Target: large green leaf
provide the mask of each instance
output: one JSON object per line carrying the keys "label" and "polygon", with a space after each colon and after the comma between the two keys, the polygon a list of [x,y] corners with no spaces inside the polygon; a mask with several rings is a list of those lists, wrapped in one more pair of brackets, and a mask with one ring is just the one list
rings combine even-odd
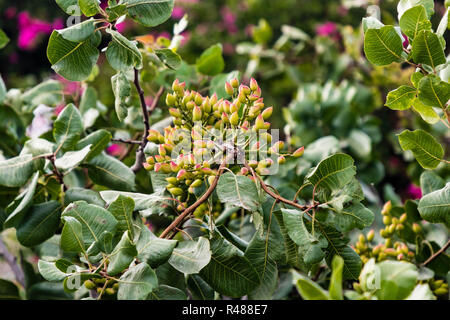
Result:
{"label": "large green leaf", "polygon": [[140,68],[142,63],[142,56],[137,46],[135,41],[131,41],[129,40],[118,32],[113,30],[107,29],[107,32],[111,35],[112,39],[110,42],[106,51],[106,56],[111,66],[115,69],[119,71],[125,72],[129,70],[134,67]]}
{"label": "large green leaf", "polygon": [[72,150],[75,146],[79,139],[84,129],[83,128],[82,118],[80,113],[78,109],[72,104],[68,104],[59,115],[55,122],[54,121],[53,135],[57,145],[58,145],[58,149],[67,150]]}
{"label": "large green leaf", "polygon": [[411,107],[412,103],[415,98],[417,91],[414,87],[403,85],[398,88],[388,93],[387,97],[386,106],[393,110],[405,110]]}
{"label": "large green leaf", "polygon": [[50,38],[47,50],[47,57],[52,65],[52,69],[68,80],[73,81],[82,81],[89,77],[93,68],[97,61],[99,56],[99,51],[92,43],[89,38],[81,42],[75,42],[64,39],[55,29]]}
{"label": "large green leaf", "polygon": [[221,44],[217,44],[212,46],[203,52],[200,57],[196,61],[196,67],[198,72],[205,75],[213,76],[218,74],[222,72],[225,66],[225,63],[222,54],[222,48]]}
{"label": "large green leaf", "polygon": [[62,208],[61,204],[56,201],[51,201],[44,203],[35,205],[27,212],[22,223],[21,223],[17,229],[17,237],[20,243],[25,246],[30,247],[40,244],[53,236],[59,225]]}
{"label": "large green leaf", "polygon": [[32,204],[39,176],[39,172],[36,172],[33,176],[29,185],[25,191],[13,202],[13,208],[10,209],[9,205],[6,210],[9,215],[4,223],[4,227],[7,228],[13,227],[17,227],[22,220],[28,210]]}
{"label": "large green leaf", "polygon": [[399,20],[400,20],[403,14],[409,9],[416,6],[421,5],[426,9],[427,17],[429,18],[433,15],[434,11],[434,0],[400,0],[397,5],[398,16]]}
{"label": "large green leaf", "polygon": [[76,151],[69,151],[63,154],[63,156],[55,160],[55,166],[62,171],[69,171],[81,164],[84,161],[91,150],[91,145],[87,145],[87,146],[80,150]]}
{"label": "large green leaf", "polygon": [[403,33],[407,35],[410,39],[414,39],[421,30],[431,30],[431,23],[428,19],[425,7],[421,5],[415,6],[409,9],[404,13],[400,19],[399,24]]}
{"label": "large green leaf", "polygon": [[444,107],[450,98],[450,84],[441,80],[438,76],[431,74],[421,79],[419,83],[419,92],[418,96],[421,102],[426,105],[434,107],[444,108]]}
{"label": "large green leaf", "polygon": [[171,256],[174,249],[177,244],[176,240],[161,239],[161,238],[155,236],[146,226],[142,226],[142,229],[137,242],[136,245],[138,252],[138,260],[147,262],[150,266],[155,268],[163,264],[168,261]]}
{"label": "large green leaf", "polygon": [[76,146],[76,149],[79,150],[89,145],[92,145],[91,149],[86,158],[86,161],[89,161],[103,152],[111,140],[112,136],[110,132],[101,128],[100,130],[95,131],[79,141]]}
{"label": "large green leaf", "polygon": [[0,300],[20,300],[19,290],[15,284],[9,281],[2,279],[0,279]]}
{"label": "large green leaf", "polygon": [[120,195],[117,199],[108,206],[108,211],[111,212],[118,222],[117,231],[120,234],[125,232],[129,230],[131,239],[134,239],[133,218],[133,213],[135,205],[133,198],[122,196],[124,195]]}
{"label": "large green leaf", "polygon": [[114,233],[118,223],[114,216],[110,212],[103,208],[95,205],[89,204],[84,201],[77,201],[66,207],[62,215],[64,217],[74,217],[81,223],[83,231],[83,240],[88,245],[94,242],[101,240],[104,235],[104,231]]}
{"label": "large green leaf", "polygon": [[115,98],[115,108],[117,116],[120,121],[124,120],[128,114],[128,106],[126,102],[131,95],[131,86],[129,81],[124,73],[120,72],[111,77],[111,82],[113,91]]}
{"label": "large green leaf", "polygon": [[73,202],[80,201],[78,200],[83,200],[87,202],[87,203],[94,204],[98,206],[103,207],[105,206],[105,202],[103,200],[100,196],[98,192],[93,190],[75,187],[68,189],[65,194],[64,200],[66,206]]}
{"label": "large green leaf", "polygon": [[333,221],[334,226],[338,229],[343,232],[348,232],[355,228],[362,229],[371,225],[374,219],[374,213],[359,202],[356,201],[340,209],[330,208],[333,212],[334,216]]}
{"label": "large green leaf", "polygon": [[297,289],[299,293],[304,300],[330,300],[328,293],[317,284],[306,277],[301,276],[297,281],[296,284]]}
{"label": "large green leaf", "polygon": [[69,252],[77,252],[75,253],[85,252],[85,245],[83,239],[83,234],[82,225],[76,218],[69,216],[65,216],[67,217],[63,217],[64,225],[61,235],[61,240],[60,245],[62,250]]}
{"label": "large green leaf", "polygon": [[403,45],[402,40],[393,26],[384,26],[378,29],[368,29],[365,34],[364,43],[364,51],[368,60],[376,65],[387,65],[393,62],[398,62],[402,60]]}
{"label": "large green leaf", "polygon": [[231,297],[240,297],[249,293],[253,290],[261,283],[257,272],[248,259],[244,256],[242,252],[226,240],[219,238],[212,238],[211,245],[212,254],[210,263],[206,267],[201,270],[200,275],[214,290],[224,295]]}
{"label": "large green leaf", "polygon": [[421,174],[420,179],[420,185],[422,193],[422,195],[425,195],[437,190],[441,189],[445,187],[445,183],[443,179],[435,173],[432,171],[425,171]]}
{"label": "large green leaf", "polygon": [[63,87],[60,81],[52,80],[47,80],[28,90],[23,93],[21,99],[27,104],[33,107],[43,104],[50,106],[54,106],[61,102],[63,98]]}
{"label": "large green leaf", "polygon": [[103,153],[92,159],[87,165],[89,176],[92,180],[96,184],[111,188],[115,190],[132,191],[135,186],[135,175],[133,171],[119,160]]}
{"label": "large green leaf", "polygon": [[35,169],[33,156],[30,154],[27,154],[9,159],[8,160],[0,161],[0,185],[10,187],[19,187],[23,186],[33,173]]}
{"label": "large green leaf", "polygon": [[68,276],[68,273],[67,273],[59,268],[56,262],[52,262],[39,259],[38,264],[38,268],[39,272],[45,280],[50,281],[61,281]]}
{"label": "large green leaf", "polygon": [[129,16],[134,20],[139,23],[145,26],[150,27],[156,26],[161,24],[170,18],[174,5],[174,0],[127,0],[123,2],[127,7]]}
{"label": "large green leaf", "polygon": [[119,283],[119,287],[117,296],[119,300],[145,300],[152,291],[158,287],[158,279],[154,270],[153,271],[147,263],[144,262],[132,267],[120,277]]}
{"label": "large green leaf", "polygon": [[96,20],[92,19],[88,20],[87,20],[80,23],[64,29],[57,30],[58,33],[66,40],[68,40],[74,42],[81,42],[85,40],[94,34],[95,28],[95,24]]}
{"label": "large green leaf", "polygon": [[100,13],[100,1],[98,0],[78,0],[78,1],[80,8],[84,15],[89,16],[87,17],[93,16],[99,13]]}
{"label": "large green leaf", "polygon": [[398,136],[400,145],[403,150],[411,150],[414,156],[421,166],[426,169],[434,169],[440,162],[444,154],[444,151],[441,145],[430,134],[423,130],[419,129],[414,131],[405,130],[400,134]]}
{"label": "large green leaf", "polygon": [[333,191],[339,190],[351,181],[356,173],[356,168],[354,165],[354,161],[351,156],[344,154],[336,154],[326,158],[319,163],[316,167],[306,178],[314,187],[318,191],[322,190]]}
{"label": "large green leaf", "polygon": [[168,200],[157,194],[147,194],[127,192],[114,191],[110,190],[100,191],[100,195],[107,204],[110,204],[115,201],[121,195],[133,199],[135,203],[134,211],[140,211],[145,210],[151,207],[156,205],[160,205]]}
{"label": "large green leaf", "polygon": [[444,223],[448,227],[450,227],[450,183],[447,183],[445,187],[441,189],[431,192],[422,197],[419,203],[418,209],[422,218],[430,222],[435,223]]}
{"label": "large green leaf", "polygon": [[113,251],[108,257],[110,262],[107,271],[109,275],[113,276],[118,274],[128,267],[137,255],[137,251],[135,245],[130,237],[130,233],[127,231],[125,231],[121,239]]}
{"label": "large green leaf", "polygon": [[409,295],[413,290],[417,282],[418,273],[416,266],[410,263],[401,261],[384,261],[376,265],[379,269],[380,283],[379,281],[380,288],[374,294],[381,300],[401,300],[409,296]]}
{"label": "large green leaf", "polygon": [[413,42],[411,51],[411,55],[414,61],[414,62],[426,64],[432,67],[433,69],[437,66],[446,62],[444,50],[439,39],[437,35],[430,31],[423,30],[418,33]]}
{"label": "large green leaf", "polygon": [[188,288],[191,293],[194,300],[214,300],[214,290],[198,275],[193,274],[188,276],[187,281]]}
{"label": "large green leaf", "polygon": [[177,288],[165,285],[160,285],[156,290],[152,291],[149,297],[149,300],[187,300],[187,297],[185,293],[181,290]]}
{"label": "large green leaf", "polygon": [[433,108],[432,106],[429,106],[422,103],[419,98],[417,98],[413,100],[412,106],[414,110],[418,113],[424,121],[430,124],[434,124],[440,121],[440,117],[439,116]]}
{"label": "large green leaf", "polygon": [[201,237],[196,241],[184,241],[179,243],[177,247],[173,250],[172,255],[169,260],[170,265],[180,272],[187,274],[197,274],[209,263],[211,258],[210,243],[207,238]]}
{"label": "large green leaf", "polygon": [[340,257],[335,255],[332,261],[332,271],[329,288],[329,295],[331,299],[336,300],[343,300],[342,279],[344,260]]}
{"label": "large green leaf", "polygon": [[168,67],[172,69],[178,69],[181,65],[181,57],[175,52],[169,49],[165,48],[163,49],[159,49],[155,50],[155,53],[161,62],[165,64]]}
{"label": "large green leaf", "polygon": [[230,172],[227,172],[220,177],[217,187],[217,193],[219,198],[222,203],[227,203],[231,205],[236,207],[240,207],[252,211],[257,211],[259,207],[258,196],[258,192],[255,183],[247,177],[240,175],[236,175]]}

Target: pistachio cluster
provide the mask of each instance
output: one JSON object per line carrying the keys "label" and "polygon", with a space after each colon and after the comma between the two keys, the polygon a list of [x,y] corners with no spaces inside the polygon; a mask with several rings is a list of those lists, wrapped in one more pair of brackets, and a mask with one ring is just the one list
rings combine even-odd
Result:
{"label": "pistachio cluster", "polygon": [[84,286],[89,290],[94,290],[99,294],[103,293],[104,294],[108,296],[114,296],[117,292],[119,284],[115,281],[112,279],[106,280],[108,279],[102,278],[94,278],[96,279],[87,280],[84,282]]}
{"label": "pistachio cluster", "polygon": [[[196,188],[207,187],[211,184],[218,172],[218,168],[223,159],[231,153],[236,158],[240,156],[245,157],[254,152],[254,157],[250,157],[248,164],[259,174],[264,175],[275,162],[281,164],[285,162],[287,156],[300,157],[303,153],[303,147],[290,154],[283,154],[284,144],[283,140],[272,143],[272,135],[266,131],[272,126],[266,120],[273,114],[273,107],[266,107],[261,96],[261,90],[256,81],[252,78],[248,86],[240,83],[236,78],[225,84],[225,91],[232,99],[218,99],[217,95],[207,96],[202,96],[199,92],[186,90],[184,82],[174,81],[172,87],[173,92],[166,95],[166,103],[173,118],[173,126],[166,127],[163,133],[153,130],[149,131],[148,140],[157,145],[158,154],[148,157],[144,166],[146,170],[171,174],[167,179],[167,190],[180,201],[179,210],[183,210],[186,206],[190,194],[195,194]],[[250,175],[249,170],[242,165],[236,169],[236,174]],[[208,210],[201,206],[196,210]],[[177,152],[175,157],[173,153],[175,149]]]}
{"label": "pistachio cluster", "polygon": [[436,280],[432,279],[429,281],[429,285],[431,289],[436,296],[443,296],[447,294],[448,294],[449,290],[448,283],[445,283],[444,280]]}
{"label": "pistachio cluster", "polygon": [[[355,245],[355,249],[362,259],[363,263],[366,263],[370,258],[374,257],[378,261],[382,261],[389,258],[394,258],[400,261],[411,261],[415,256],[414,252],[409,249],[406,243],[399,241],[394,241],[395,234],[403,230],[407,219],[407,215],[405,212],[398,218],[391,215],[392,204],[389,200],[383,207],[382,211],[384,228],[380,230],[381,237],[385,238],[385,242],[372,247],[371,244],[373,241],[375,233],[374,230],[369,231],[366,237],[362,234],[360,234],[358,241]],[[421,233],[421,227],[415,222],[412,227],[413,231],[418,234]]]}

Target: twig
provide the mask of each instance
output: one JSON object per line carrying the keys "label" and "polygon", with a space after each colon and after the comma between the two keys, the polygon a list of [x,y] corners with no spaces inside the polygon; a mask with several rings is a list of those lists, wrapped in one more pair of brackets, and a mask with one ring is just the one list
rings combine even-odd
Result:
{"label": "twig", "polygon": [[431,256],[423,263],[422,262],[422,266],[425,266],[435,259],[441,254],[447,250],[449,248],[450,244],[450,239],[442,248]]}
{"label": "twig", "polygon": [[51,163],[53,167],[53,172],[56,176],[59,182],[63,187],[64,193],[68,189],[64,182],[64,176],[58,169],[55,163],[56,157],[56,155],[55,154],[51,154],[53,155],[47,157],[47,158]]}
{"label": "twig", "polygon": [[161,87],[156,95],[150,108],[148,110],[145,100],[144,92],[140,84],[139,75],[139,70],[134,69],[135,75],[134,83],[136,88],[139,95],[142,110],[143,114],[143,118],[145,129],[142,140],[140,143],[140,146],[136,152],[136,159],[134,164],[131,168],[133,172],[137,172],[143,168],[143,162],[145,161],[145,157],[144,150],[148,142],[147,139],[149,134],[150,126],[149,121],[149,117],[150,113],[154,111],[163,92],[165,88]]}
{"label": "twig", "polygon": [[117,139],[111,139],[111,141],[116,142],[127,144],[139,144],[143,143],[141,141],[133,140],[120,139],[116,138]]}
{"label": "twig", "polygon": [[180,223],[191,213],[204,202],[208,199],[216,187],[219,179],[226,166],[226,160],[224,160],[219,168],[218,173],[210,186],[204,194],[193,204],[189,207],[184,210],[162,233],[159,238],[165,238],[173,229],[177,228]]}
{"label": "twig", "polygon": [[23,271],[19,265],[17,263],[17,258],[10,253],[6,247],[3,241],[0,236],[0,255],[2,255],[8,264],[10,268],[14,274],[17,281],[24,289],[26,287],[25,280],[25,276]]}

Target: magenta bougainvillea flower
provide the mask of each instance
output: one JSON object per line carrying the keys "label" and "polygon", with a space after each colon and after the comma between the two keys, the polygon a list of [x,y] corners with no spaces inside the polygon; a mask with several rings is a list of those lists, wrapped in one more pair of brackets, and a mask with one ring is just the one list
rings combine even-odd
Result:
{"label": "magenta bougainvillea flower", "polygon": [[172,18],[177,20],[181,19],[185,15],[185,11],[182,7],[176,6],[175,6],[172,13]]}
{"label": "magenta bougainvillea flower", "polygon": [[224,27],[227,31],[230,34],[234,34],[238,32],[238,29],[236,25],[236,16],[231,10],[229,7],[223,6],[220,12],[222,17],[222,22]]}
{"label": "magenta bougainvillea flower", "polygon": [[407,189],[407,193],[410,198],[415,199],[420,199],[422,196],[422,192],[419,186],[414,185],[416,184],[410,183]]}
{"label": "magenta bougainvillea flower", "polygon": [[113,156],[120,156],[124,151],[124,147],[118,144],[111,144],[106,150],[107,153]]}
{"label": "magenta bougainvillea flower", "polygon": [[75,82],[67,80],[59,75],[55,75],[55,80],[59,81],[63,86],[63,90],[64,94],[72,96],[77,95],[81,95],[83,92],[83,87],[82,87],[80,82]]}
{"label": "magenta bougainvillea flower", "polygon": [[320,36],[332,36],[337,34],[338,30],[337,26],[335,23],[331,22],[327,22],[322,24],[321,24],[316,27],[316,34]]}
{"label": "magenta bougainvillea flower", "polygon": [[28,12],[24,11],[25,12],[20,12],[17,16],[18,28],[19,32],[18,41],[18,47],[23,50],[29,50],[33,49],[36,43],[39,36],[44,35],[48,35],[55,29],[60,29],[64,27],[62,19],[57,19],[52,23],[47,22],[39,19],[32,18]]}

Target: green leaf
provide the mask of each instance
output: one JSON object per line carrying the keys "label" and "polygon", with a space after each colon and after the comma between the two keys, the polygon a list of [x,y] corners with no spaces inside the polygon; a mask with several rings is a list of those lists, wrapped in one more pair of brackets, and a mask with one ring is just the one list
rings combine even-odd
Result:
{"label": "green leaf", "polygon": [[369,136],[363,131],[361,130],[353,129],[347,139],[349,146],[350,150],[357,156],[363,159],[365,159],[369,157],[372,150],[371,140]]}
{"label": "green leaf", "polygon": [[434,1],[432,0],[400,0],[397,6],[398,15],[398,19],[400,20],[403,14],[409,9],[418,5],[422,5],[426,10],[427,16],[427,18],[429,18],[433,15],[434,11]]}
{"label": "green leaf", "polygon": [[432,292],[428,283],[424,283],[422,284],[417,284],[413,291],[411,293],[405,300],[436,300],[436,296],[434,296],[433,292]]}
{"label": "green leaf", "polygon": [[414,87],[417,88],[419,87],[419,83],[421,79],[425,76],[422,72],[418,71],[412,74],[410,79],[413,84]]}
{"label": "green leaf", "polygon": [[369,226],[373,223],[374,217],[374,213],[359,202],[355,201],[347,206],[341,209],[337,209],[331,208],[334,213],[334,217],[333,222],[336,228],[343,232],[348,232],[355,228],[362,229]]}
{"label": "green leaf", "polygon": [[235,298],[243,296],[249,293],[253,290],[261,283],[257,272],[248,259],[244,256],[242,252],[226,240],[219,238],[213,238],[211,241],[211,248],[212,254],[210,263],[200,271],[200,275],[214,290],[224,295]]}
{"label": "green leaf", "polygon": [[434,169],[440,162],[444,154],[444,151],[441,145],[430,134],[423,130],[419,129],[412,132],[408,130],[404,130],[401,134],[398,135],[399,141],[401,147],[404,151],[411,150],[414,156],[421,166],[426,169]]}
{"label": "green leaf", "polygon": [[103,208],[95,205],[89,204],[84,201],[77,201],[66,207],[62,215],[64,217],[74,217],[81,223],[83,232],[83,239],[86,244],[89,245],[102,239],[105,231],[110,232],[114,234],[118,223],[114,216],[110,212]]}
{"label": "green leaf", "polygon": [[309,279],[305,277],[301,276],[300,279],[297,280],[296,285],[298,291],[301,296],[304,300],[330,300],[328,293],[317,284]]}
{"label": "green leaf", "polygon": [[415,98],[417,91],[414,87],[403,85],[395,90],[389,92],[387,96],[387,100],[385,106],[386,106],[393,110],[405,110],[411,107],[412,103]]}
{"label": "green leaf", "polygon": [[6,97],[7,91],[5,84],[2,77],[1,76],[0,74],[0,104],[2,104]]}
{"label": "green leaf", "polygon": [[73,81],[82,81],[89,77],[93,68],[97,61],[99,56],[99,51],[92,43],[89,38],[81,42],[75,42],[64,39],[55,29],[50,37],[50,38],[47,50],[47,55],[53,70],[68,80]]}
{"label": "green leaf", "polygon": [[366,33],[367,30],[370,29],[379,29],[385,25],[375,17],[366,17],[362,19],[363,32]]}
{"label": "green leaf", "polygon": [[428,106],[443,108],[446,104],[450,98],[450,84],[446,82],[440,80],[438,76],[431,74],[421,79],[419,83],[419,92],[418,97],[422,103]]}
{"label": "green leaf", "polygon": [[328,191],[335,191],[339,190],[351,181],[356,173],[356,168],[354,165],[354,161],[350,155],[340,153],[328,157],[321,161],[311,173],[307,175],[306,179],[312,184],[317,191],[325,190]]}
{"label": "green leaf", "polygon": [[420,185],[422,192],[423,196],[437,190],[441,189],[445,187],[445,183],[443,179],[435,173],[432,171],[425,171],[421,174],[420,179]]}
{"label": "green leaf", "polygon": [[69,171],[76,167],[84,161],[91,150],[91,145],[88,145],[82,149],[78,151],[70,151],[66,152],[63,156],[55,160],[55,166],[59,169],[63,171]]}
{"label": "green leaf", "polygon": [[8,160],[0,161],[0,185],[10,187],[20,187],[24,185],[28,180],[35,170],[33,156],[30,154],[27,154],[9,159]]}
{"label": "green leaf", "polygon": [[260,285],[249,293],[249,299],[256,300],[270,300],[272,297],[277,287],[278,281],[278,271],[276,262],[269,256],[269,249],[266,245],[267,243],[266,239],[269,235],[261,233],[260,231],[256,231],[245,252],[245,256],[250,262],[258,273],[260,280]]}
{"label": "green leaf", "polygon": [[231,206],[240,207],[246,209],[250,211],[257,211],[259,207],[258,196],[258,192],[255,183],[246,176],[236,175],[230,172],[227,172],[220,177],[217,187],[217,194],[221,202],[230,204]]}
{"label": "green leaf", "polygon": [[63,88],[61,82],[54,80],[48,80],[28,90],[22,94],[22,100],[33,107],[43,104],[50,106],[55,106],[63,100]]}
{"label": "green leaf", "polygon": [[179,243],[177,247],[173,250],[172,255],[169,260],[170,265],[180,272],[187,274],[196,274],[200,272],[210,261],[211,257],[210,245],[209,240],[203,237],[199,237],[197,241],[184,241]]}
{"label": "green leaf", "polygon": [[21,298],[19,294],[19,290],[16,285],[11,282],[6,280],[0,279],[0,300],[20,300]]}
{"label": "green leaf", "polygon": [[26,214],[23,221],[17,229],[17,238],[21,244],[27,247],[35,246],[42,243],[53,236],[59,226],[62,207],[57,201],[49,201],[49,202],[38,204],[32,207]]}
{"label": "green leaf", "polygon": [[97,105],[97,99],[98,97],[97,92],[92,86],[88,86],[85,90],[81,98],[80,104],[79,107],[80,112],[83,116],[90,109],[95,109]]}
{"label": "green leaf", "polygon": [[384,261],[378,264],[380,280],[379,286],[380,285],[379,289],[374,294],[381,300],[401,300],[409,296],[409,295],[413,290],[416,285],[418,274],[416,266],[408,262],[392,261]]}
{"label": "green leaf", "polygon": [[296,210],[288,209],[280,209],[283,214],[283,219],[287,230],[290,237],[299,247],[299,252],[302,256],[304,263],[308,266],[310,266],[321,261],[325,256],[324,252],[321,249],[318,239],[311,235],[307,229],[304,223],[303,218],[303,213]]}
{"label": "green leaf", "polygon": [[89,16],[87,17],[93,16],[101,12],[100,9],[100,1],[98,0],[78,0],[79,5],[81,10],[85,16]]}
{"label": "green leaf", "polygon": [[165,285],[160,285],[156,290],[152,291],[149,297],[149,300],[187,300],[187,297],[185,293],[181,290],[177,288]]}
{"label": "green leaf", "polygon": [[393,62],[398,62],[402,60],[403,45],[402,40],[393,26],[385,26],[378,29],[368,29],[365,34],[364,41],[364,51],[368,60],[372,63],[379,66],[391,64]]}
{"label": "green leaf", "polygon": [[139,23],[145,26],[150,27],[158,26],[170,18],[174,5],[174,0],[127,0],[123,3],[127,5],[127,7],[129,16],[134,20]]}
{"label": "green leaf", "polygon": [[6,34],[1,28],[0,30],[0,49],[2,49],[8,44],[10,40],[8,36]]}
{"label": "green leaf", "polygon": [[112,87],[115,98],[115,108],[117,116],[119,121],[123,121],[127,117],[128,113],[128,107],[126,101],[131,95],[131,86],[125,74],[121,72],[119,72],[111,78]]}
{"label": "green leaf", "polygon": [[444,223],[448,227],[450,227],[450,183],[447,183],[445,187],[427,194],[420,199],[418,207],[420,214],[423,219],[433,223]]}
{"label": "green leaf", "polygon": [[403,33],[411,39],[414,39],[421,30],[426,30],[431,31],[431,23],[428,19],[426,11],[424,5],[418,5],[420,6],[415,6],[411,8],[404,12],[404,13],[400,19],[399,24],[401,29]]}
{"label": "green leaf", "polygon": [[138,260],[147,262],[151,267],[155,268],[163,264],[168,261],[171,256],[174,249],[177,244],[177,240],[160,239],[162,238],[157,237],[145,226],[143,226],[136,245],[138,252]]}
{"label": "green leaf", "polygon": [[214,290],[198,275],[193,274],[188,276],[187,281],[188,288],[191,293],[194,300],[214,300]]}
{"label": "green leaf", "polygon": [[448,7],[438,26],[436,33],[438,36],[443,37],[445,32],[449,27],[450,26],[450,22],[449,18],[450,10]]}
{"label": "green leaf", "polygon": [[118,4],[116,5],[109,5],[105,10],[108,15],[108,21],[112,22],[116,20],[122,16],[127,14],[127,8],[125,4]]}
{"label": "green leaf", "polygon": [[76,150],[82,149],[89,145],[92,145],[90,151],[86,157],[85,160],[89,162],[91,160],[102,153],[107,146],[111,142],[112,136],[110,132],[101,128],[100,130],[95,131],[79,141],[76,146]]}
{"label": "green leaf", "polygon": [[96,184],[104,186],[115,190],[132,191],[135,187],[135,175],[132,170],[119,160],[103,153],[92,159],[87,165],[89,177]]}
{"label": "green leaf", "polygon": [[342,281],[342,276],[343,272],[344,260],[340,257],[335,255],[332,261],[332,271],[329,288],[329,295],[332,300],[344,300],[343,296]]}
{"label": "green leaf", "polygon": [[110,262],[108,266],[107,273],[112,276],[114,276],[120,273],[129,266],[134,259],[137,255],[136,247],[133,242],[130,238],[130,233],[127,231],[125,231],[121,239],[113,251],[109,256]]}
{"label": "green leaf", "polygon": [[430,31],[422,30],[418,34],[415,38],[413,44],[412,43],[411,55],[415,63],[421,63],[426,64],[432,67],[433,69],[437,66],[446,62],[444,50],[439,39],[437,35]]}
{"label": "green leaf", "polygon": [[224,60],[222,56],[222,48],[221,44],[217,44],[212,46],[203,52],[200,57],[196,61],[196,67],[198,72],[205,75],[213,76],[218,74],[222,72],[225,66]]}
{"label": "green leaf", "polygon": [[115,69],[119,71],[125,72],[129,70],[134,67],[140,68],[142,64],[142,56],[138,48],[137,49],[136,41],[131,41],[129,40],[118,32],[113,30],[107,29],[106,31],[111,35],[112,41],[110,42],[106,51],[106,56],[111,66]]}
{"label": "green leaf", "polygon": [[117,199],[109,205],[108,210],[116,219],[118,221],[117,232],[121,234],[127,231],[130,233],[130,238],[134,240],[133,217],[133,213],[135,205],[133,198],[122,196],[124,195],[120,195]]}
{"label": "green leaf", "polygon": [[75,202],[81,200],[88,202],[86,203],[94,204],[98,206],[103,207],[105,206],[105,203],[97,191],[75,187],[74,187],[67,190],[64,197],[65,204],[66,206],[73,202]]}
{"label": "green leaf", "polygon": [[175,70],[179,68],[181,65],[181,57],[175,52],[169,49],[165,48],[163,49],[157,49],[156,48],[155,53],[161,62],[165,64],[168,67]]}
{"label": "green leaf", "polygon": [[62,10],[66,13],[70,15],[81,15],[81,12],[78,4],[78,0],[56,0],[56,2]]}
{"label": "green leaf", "polygon": [[154,270],[153,271],[147,263],[144,262],[132,267],[120,277],[119,283],[119,287],[117,296],[118,300],[145,300],[152,291],[158,287],[158,279]]}
{"label": "green leaf", "polygon": [[68,276],[68,274],[60,269],[56,264],[56,262],[51,262],[39,259],[38,264],[38,268],[39,272],[45,280],[50,281],[61,281]]}
{"label": "green leaf", "polygon": [[60,243],[61,249],[67,252],[74,252],[79,253],[85,251],[85,247],[83,239],[83,233],[81,224],[78,220],[70,216],[66,216],[62,218],[65,223],[61,235],[61,241]]}
{"label": "green leaf", "polygon": [[57,30],[58,33],[66,40],[74,42],[81,42],[87,39],[93,35],[95,30],[95,26],[96,20],[90,19],[80,23],[64,29]]}
{"label": "green leaf", "polygon": [[72,104],[68,104],[59,115],[54,124],[53,131],[53,135],[57,145],[58,145],[57,149],[68,150],[73,150],[81,135],[83,131],[83,125],[81,115],[78,109]]}
{"label": "green leaf", "polygon": [[438,122],[440,119],[439,115],[434,111],[433,107],[425,105],[419,100],[421,99],[415,98],[412,104],[413,109],[418,113],[424,121],[430,124],[434,124]]}
{"label": "green leaf", "polygon": [[163,200],[168,200],[156,194],[146,194],[138,193],[124,192],[107,190],[100,192],[101,197],[109,204],[115,201],[119,195],[123,195],[123,196],[132,198],[135,202],[135,206],[134,211],[140,211],[145,210],[152,206],[159,205],[165,201]]}
{"label": "green leaf", "polygon": [[[17,227],[21,222],[27,211],[32,204],[39,176],[39,172],[36,172],[33,176],[29,185],[25,191],[16,199],[18,203],[13,209],[11,213],[9,211],[9,206],[6,211],[10,214],[4,222],[4,228]],[[16,201],[12,202],[15,206]]]}

